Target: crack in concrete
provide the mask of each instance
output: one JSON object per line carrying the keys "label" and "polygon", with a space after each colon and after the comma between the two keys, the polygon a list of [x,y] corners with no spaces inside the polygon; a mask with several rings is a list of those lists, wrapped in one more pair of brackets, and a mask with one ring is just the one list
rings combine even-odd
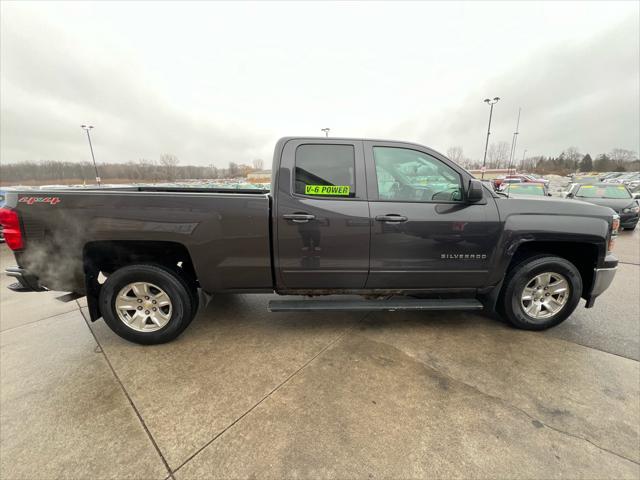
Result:
{"label": "crack in concrete", "polygon": [[75,307],[70,309],[70,310],[52,315],[25,323],[24,324],[13,326],[15,327],[10,327],[0,331],[0,334],[24,327],[26,327],[42,321],[54,318],[71,313],[76,311]]}
{"label": "crack in concrete", "polygon": [[[168,479],[175,480],[173,474],[182,468],[255,409],[282,387],[333,346],[338,343],[354,330],[357,325],[364,320],[370,313],[366,314],[353,325],[329,343],[311,358],[246,411],[232,422],[196,451],[175,469],[171,469],[140,414],[110,362],[105,352],[91,328],[87,319],[82,311],[80,304],[76,301],[78,308],[97,344],[101,349],[105,359],[139,419],[142,425],[163,462],[169,473]],[[410,358],[425,367],[447,378],[452,381],[472,389],[483,396],[487,397],[523,414],[534,422],[538,422],[543,426],[557,432],[591,444],[593,447],[640,466],[640,462],[608,449],[583,436],[566,431],[542,421],[526,411],[502,398],[488,393],[473,385],[452,376],[426,363],[420,359],[391,344],[380,342],[367,338],[367,340],[389,346]],[[626,359],[636,361],[636,360],[590,346],[581,344],[564,339],[553,337],[558,340],[579,345]]]}
{"label": "crack in concrete", "polygon": [[237,418],[189,457],[172,472],[175,473],[183,467],[233,427],[281,388],[301,372],[309,365],[333,346],[339,343],[348,334],[354,330],[356,326],[366,318],[371,313],[367,313],[361,318],[357,320],[356,324],[348,328],[341,334],[331,341],[316,354],[296,370],[268,393],[250,408]]}
{"label": "crack in concrete", "polygon": [[119,378],[104,349],[89,324],[90,320],[85,315],[82,310],[82,306],[76,300],[75,302],[81,315],[100,350],[106,362],[119,385],[138,419],[169,474],[167,478],[174,480],[173,472],[167,462],[158,445],[146,424],[141,414],[132,399],[120,378]]}
{"label": "crack in concrete", "polygon": [[486,392],[476,386],[454,377],[440,370],[394,345],[384,342],[382,342],[366,337],[368,341],[381,344],[391,348],[410,358],[417,363],[421,364],[425,368],[429,369],[456,383],[463,385],[486,397],[498,402],[507,407],[522,413],[534,422],[538,422],[543,426],[562,434],[587,442],[600,450],[640,466],[640,462],[608,449],[595,443],[591,440],[583,436],[566,431],[551,425],[534,416],[520,407],[509,402],[505,399]]}

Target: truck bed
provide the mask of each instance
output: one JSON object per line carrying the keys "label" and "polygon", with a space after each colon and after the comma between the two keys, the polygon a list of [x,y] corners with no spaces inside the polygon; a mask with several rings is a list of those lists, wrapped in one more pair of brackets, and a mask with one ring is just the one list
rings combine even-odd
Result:
{"label": "truck bed", "polygon": [[114,246],[143,242],[154,242],[158,247],[185,249],[202,288],[208,292],[229,290],[255,291],[272,289],[270,243],[270,197],[261,190],[221,190],[163,187],[123,187],[99,189],[63,189],[7,191],[6,205],[18,211],[24,228],[26,248],[17,254],[19,263],[37,275],[46,287],[58,290],[81,291],[83,272],[83,253],[89,248],[102,249],[110,255]]}

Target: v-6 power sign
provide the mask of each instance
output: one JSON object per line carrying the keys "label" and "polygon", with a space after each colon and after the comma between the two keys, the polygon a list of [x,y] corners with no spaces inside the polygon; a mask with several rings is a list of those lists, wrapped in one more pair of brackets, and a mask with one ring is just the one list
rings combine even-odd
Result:
{"label": "v-6 power sign", "polygon": [[305,185],[305,194],[310,195],[324,195],[347,196],[350,194],[350,186],[319,185]]}

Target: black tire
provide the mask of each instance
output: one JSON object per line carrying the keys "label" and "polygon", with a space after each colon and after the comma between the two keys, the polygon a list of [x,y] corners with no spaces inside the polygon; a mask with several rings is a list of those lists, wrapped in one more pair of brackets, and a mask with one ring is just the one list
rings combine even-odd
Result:
{"label": "black tire", "polygon": [[[576,267],[570,262],[560,257],[548,255],[539,255],[527,259],[512,268],[505,279],[505,287],[502,297],[502,310],[507,320],[515,327],[528,330],[544,330],[559,324],[571,315],[579,303],[582,292],[582,278]],[[536,318],[528,314],[523,307],[522,297],[524,289],[536,276],[547,272],[558,274],[565,278],[569,286],[569,292],[566,296],[566,302],[556,313],[547,318]]]}
{"label": "black tire", "polygon": [[[180,273],[158,265],[138,264],[120,268],[111,274],[102,286],[99,299],[100,309],[104,320],[114,333],[127,340],[135,343],[148,345],[166,343],[178,337],[190,323],[194,316],[198,305],[194,305],[193,298],[197,298],[193,288]],[[145,282],[155,285],[164,291],[170,299],[172,312],[168,323],[158,330],[146,332],[135,330],[127,325],[118,315],[115,305],[118,293],[129,284],[137,282]]]}
{"label": "black tire", "polygon": [[[200,299],[198,293],[198,288],[196,282],[189,277],[180,267],[175,270],[166,269],[179,275],[184,281],[187,285],[191,300],[192,312],[191,317],[194,318],[198,312],[200,303]],[[160,266],[161,269],[165,267]]]}
{"label": "black tire", "polygon": [[624,230],[632,231],[636,229],[637,225],[638,224],[636,224],[631,227],[624,227]]}

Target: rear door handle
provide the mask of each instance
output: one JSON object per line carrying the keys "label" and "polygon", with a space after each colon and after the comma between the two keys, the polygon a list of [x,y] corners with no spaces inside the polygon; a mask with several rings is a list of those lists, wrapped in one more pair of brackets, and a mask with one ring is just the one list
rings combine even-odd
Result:
{"label": "rear door handle", "polygon": [[311,214],[297,213],[293,213],[295,214],[287,214],[283,215],[284,220],[289,220],[295,223],[306,223],[310,221],[315,219],[315,216]]}
{"label": "rear door handle", "polygon": [[409,219],[405,216],[404,216],[396,214],[390,214],[386,215],[379,215],[375,217],[375,220],[378,221],[390,223],[400,223],[405,222]]}

